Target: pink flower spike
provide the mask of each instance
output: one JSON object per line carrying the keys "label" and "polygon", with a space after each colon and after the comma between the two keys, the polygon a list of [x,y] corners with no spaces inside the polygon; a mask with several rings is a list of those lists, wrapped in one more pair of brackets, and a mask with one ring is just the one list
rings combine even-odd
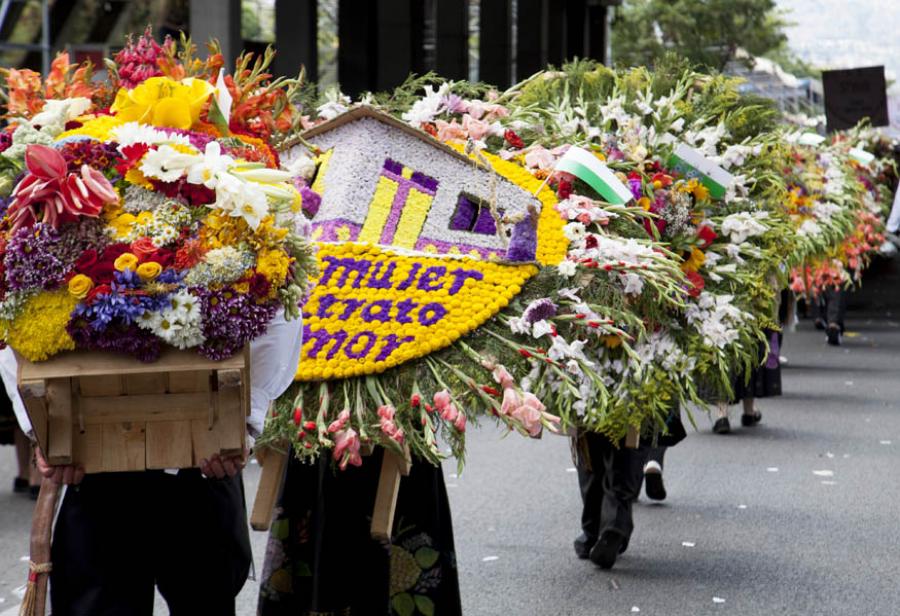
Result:
{"label": "pink flower spike", "polygon": [[545,411],[545,407],[536,396],[529,392],[525,392],[523,399],[523,405],[531,407],[541,412]]}
{"label": "pink flower spike", "polygon": [[509,415],[521,405],[521,401],[516,391],[512,388],[505,388],[500,410],[501,415]]}
{"label": "pink flower spike", "polygon": [[434,394],[434,407],[439,410],[446,408],[451,402],[451,396],[447,390],[443,390]]}
{"label": "pink flower spike", "polygon": [[459,432],[463,433],[466,431],[466,427],[467,419],[465,413],[459,413],[453,425]]}

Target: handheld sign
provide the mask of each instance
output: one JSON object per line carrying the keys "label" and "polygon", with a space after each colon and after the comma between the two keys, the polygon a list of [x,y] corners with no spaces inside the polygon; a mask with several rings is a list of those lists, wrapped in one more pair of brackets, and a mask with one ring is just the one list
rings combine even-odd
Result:
{"label": "handheld sign", "polygon": [[688,177],[695,177],[708,189],[712,198],[717,199],[722,199],[734,180],[733,175],[703,156],[700,152],[684,144],[679,144],[667,163],[672,169]]}
{"label": "handheld sign", "polygon": [[889,125],[885,75],[883,66],[843,70],[825,71],[822,75],[828,132],[852,128],[862,120],[869,119],[873,126],[885,126]]}

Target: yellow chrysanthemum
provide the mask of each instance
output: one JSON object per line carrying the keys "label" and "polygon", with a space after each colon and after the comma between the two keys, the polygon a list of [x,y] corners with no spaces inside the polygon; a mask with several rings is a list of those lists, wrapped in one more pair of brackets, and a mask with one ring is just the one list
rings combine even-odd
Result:
{"label": "yellow chrysanthemum", "polygon": [[169,127],[187,130],[197,123],[203,106],[214,91],[214,87],[204,80],[189,78],[179,81],[166,77],[152,77],[131,90],[120,89],[111,108],[123,122],[137,122],[162,127]]}
{"label": "yellow chrysanthemum", "polygon": [[0,326],[5,332],[6,342],[29,361],[42,361],[62,351],[75,349],[75,343],[66,330],[71,314],[79,300],[65,289],[61,289],[50,292],[41,292],[27,300],[18,316],[13,321],[0,321]]}
{"label": "yellow chrysanthemum", "polygon": [[697,272],[702,267],[706,260],[705,253],[696,247],[693,247],[690,254],[686,260],[681,264],[681,268],[685,273],[690,272]]}
{"label": "yellow chrysanthemum", "polygon": [[256,271],[266,277],[274,287],[278,287],[282,286],[287,276],[292,259],[283,251],[279,250],[267,250],[260,253],[257,262]]}
{"label": "yellow chrysanthemum", "polygon": [[69,137],[80,136],[85,136],[97,141],[107,141],[111,140],[111,130],[125,122],[116,116],[103,115],[87,121],[80,127],[64,132],[57,137],[58,141]]}

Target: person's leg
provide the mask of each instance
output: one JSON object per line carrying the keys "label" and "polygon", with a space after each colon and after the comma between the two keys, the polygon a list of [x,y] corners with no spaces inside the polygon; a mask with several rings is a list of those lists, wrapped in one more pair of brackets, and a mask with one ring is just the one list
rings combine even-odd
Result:
{"label": "person's leg", "polygon": [[599,537],[600,529],[603,494],[603,445],[606,439],[600,435],[593,433],[587,432],[579,435],[575,441],[577,456],[576,468],[583,505],[581,521],[582,533],[574,542],[575,550],[579,558],[587,558],[591,549]]}
{"label": "person's leg", "polygon": [[760,422],[762,415],[760,411],[755,408],[755,399],[751,397],[747,397],[742,400],[743,407],[743,411],[741,419],[742,425],[746,427],[754,426]]}
{"label": "person's leg", "polygon": [[646,493],[651,500],[662,501],[667,497],[663,480],[663,463],[666,447],[646,447],[646,462],[643,469]]}
{"label": "person's leg", "polygon": [[728,403],[724,401],[719,401],[716,405],[717,418],[713,426],[713,432],[717,434],[726,434],[730,432],[730,423],[728,413]]}
{"label": "person's leg", "polygon": [[240,476],[220,480],[204,478],[197,469],[185,469],[174,475],[162,475],[155,487],[159,540],[154,551],[154,573],[157,587],[168,605],[171,616],[191,616],[199,614],[214,614],[218,616],[231,616],[235,614],[235,598],[245,583],[250,568],[251,554],[242,480]]}
{"label": "person's leg", "polygon": [[644,452],[638,449],[632,449],[621,446],[617,448],[605,438],[602,458],[604,471],[602,480],[603,496],[601,513],[600,536],[590,553],[591,560],[603,568],[612,568],[618,555],[626,550],[634,527],[632,513],[632,504],[637,498],[641,487]]}
{"label": "person's leg", "polygon": [[14,439],[18,465],[18,472],[14,482],[14,491],[18,493],[23,493],[29,489],[32,451],[30,440],[17,426],[14,430]]}
{"label": "person's leg", "polygon": [[147,472],[88,475],[81,484],[67,489],[55,526],[51,553],[53,566],[50,576],[50,599],[54,616],[151,616],[153,611],[153,578],[148,559],[153,521],[148,515],[147,488]]}
{"label": "person's leg", "polygon": [[826,316],[827,329],[826,329],[827,341],[829,345],[838,346],[842,343],[841,337],[844,329],[844,319],[846,308],[846,292],[842,289],[829,288],[824,293],[827,299]]}

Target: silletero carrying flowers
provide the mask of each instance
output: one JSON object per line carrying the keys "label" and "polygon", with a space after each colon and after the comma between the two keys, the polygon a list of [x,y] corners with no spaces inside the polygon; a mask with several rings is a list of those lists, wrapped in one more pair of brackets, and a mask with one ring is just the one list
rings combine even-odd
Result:
{"label": "silletero carrying flowers", "polygon": [[[89,68],[71,66],[66,55],[59,55],[45,84],[31,71],[8,69],[6,76],[10,92],[9,125],[0,137],[0,187],[4,187],[0,225],[0,336],[29,361],[40,361],[66,350],[116,350],[152,362],[166,345],[198,352],[212,360],[228,357],[262,334],[273,315],[283,306],[287,318],[296,317],[311,264],[310,246],[295,230],[303,201],[269,142],[278,131],[291,129],[290,109],[283,103],[288,82],[268,82],[259,65],[240,64],[234,77],[220,79],[221,56],[214,52],[207,61],[178,62],[172,42],[160,46],[142,37],[143,55],[130,44],[119,55],[109,84],[91,81]],[[257,111],[225,120],[230,104]]]}

